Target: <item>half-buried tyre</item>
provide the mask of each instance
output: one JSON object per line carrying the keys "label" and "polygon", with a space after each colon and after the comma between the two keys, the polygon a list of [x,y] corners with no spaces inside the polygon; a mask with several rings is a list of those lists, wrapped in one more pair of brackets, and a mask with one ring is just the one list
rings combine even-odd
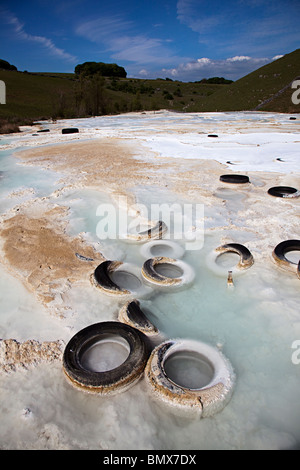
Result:
{"label": "half-buried tyre", "polygon": [[144,244],[143,244],[140,250],[141,255],[146,259],[148,259],[159,256],[166,256],[170,258],[177,259],[182,257],[185,253],[185,249],[179,244],[169,240],[153,240]]}
{"label": "half-buried tyre", "polygon": [[222,410],[230,400],[235,382],[235,375],[230,363],[221,352],[209,345],[198,341],[180,340],[172,341],[168,340],[156,347],[151,354],[145,369],[145,376],[147,385],[156,398],[171,406],[175,410],[182,412],[192,412],[193,415],[205,417],[210,416]]}
{"label": "half-buried tyre", "polygon": [[180,287],[191,283],[194,278],[194,271],[188,264],[182,261],[166,257],[154,257],[145,261],[142,268],[142,275],[147,283],[160,287]]}
{"label": "half-buried tyre", "polygon": [[299,192],[296,188],[285,186],[276,186],[278,187],[273,187],[268,190],[268,194],[275,197],[288,198],[299,197],[300,195],[300,190]]}
{"label": "half-buried tyre", "polygon": [[227,183],[236,184],[245,184],[250,182],[249,177],[245,175],[233,174],[227,174],[225,175],[221,175],[220,177],[220,181]]}
{"label": "half-buried tyre", "polygon": [[208,255],[207,260],[209,265],[216,274],[223,275],[228,273],[228,269],[222,266],[217,263],[221,256],[226,253],[234,253],[239,256],[239,260],[237,264],[233,266],[230,266],[230,271],[236,274],[241,272],[246,269],[250,267],[254,264],[254,260],[253,256],[247,247],[243,245],[236,243],[228,243],[218,247],[212,252]]}
{"label": "half-buried tyre", "polygon": [[168,228],[166,224],[162,221],[160,220],[155,223],[155,224],[151,226],[151,222],[149,222],[148,226],[150,227],[145,230],[138,231],[130,233],[130,232],[125,235],[124,238],[125,239],[138,242],[143,242],[148,241],[152,239],[162,239],[164,234],[167,232]]}
{"label": "half-buried tyre", "polygon": [[140,302],[135,299],[127,302],[121,309],[118,316],[119,321],[126,324],[136,328],[143,333],[148,336],[157,335],[159,330],[153,324],[147,317],[140,307]]}
{"label": "half-buried tyre", "polygon": [[117,322],[104,322],[91,325],[83,329],[73,336],[66,346],[63,356],[63,368],[67,377],[74,386],[89,392],[99,393],[103,395],[114,394],[124,391],[130,387],[140,379],[144,371],[150,352],[150,347],[146,336],[136,329],[124,324]]}
{"label": "half-buried tyre", "polygon": [[68,134],[77,133],[79,132],[78,128],[65,128],[63,129],[62,130],[62,134]]}
{"label": "half-buried tyre", "polygon": [[91,280],[94,285],[104,292],[110,295],[125,296],[138,296],[142,297],[150,293],[151,291],[150,287],[144,285],[143,280],[138,267],[129,263],[125,263],[118,261],[114,261],[106,260],[98,265],[91,277]]}
{"label": "half-buried tyre", "polygon": [[290,260],[286,257],[287,253],[291,252],[296,251],[300,253],[300,240],[294,239],[296,240],[287,240],[282,242],[277,245],[273,251],[272,256],[276,263],[282,268],[291,272],[296,272],[299,279],[300,279],[300,254],[299,256],[299,260],[295,261],[295,262]]}

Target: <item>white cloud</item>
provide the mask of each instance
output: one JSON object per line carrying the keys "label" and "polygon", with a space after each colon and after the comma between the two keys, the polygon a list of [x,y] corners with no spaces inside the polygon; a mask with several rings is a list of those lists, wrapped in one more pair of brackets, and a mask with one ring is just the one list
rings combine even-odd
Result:
{"label": "white cloud", "polygon": [[166,75],[169,75],[176,79],[184,81],[194,81],[215,76],[221,76],[225,78],[235,80],[253,71],[274,59],[262,58],[254,58],[247,56],[235,56],[221,60],[217,60],[206,58],[201,58],[181,64],[177,68],[168,69],[164,68],[163,71]]}
{"label": "white cloud", "polygon": [[240,51],[246,51],[248,55],[258,54],[272,56],[277,49],[293,51],[291,44],[299,44],[299,0],[290,0],[275,2],[271,0],[228,0],[220,4],[220,0],[177,0],[177,20],[196,34],[198,38],[198,42],[210,50],[217,50],[227,55],[232,54],[240,55]]}
{"label": "white cloud", "polygon": [[66,60],[74,63],[77,59],[76,57],[55,46],[52,40],[46,37],[33,35],[27,33],[24,28],[24,24],[21,23],[18,18],[9,12],[2,12],[2,13],[7,24],[12,25],[17,37],[21,40],[26,41],[34,42],[40,45],[48,50],[50,54],[59,58],[59,59]]}
{"label": "white cloud", "polygon": [[173,56],[171,52],[165,44],[164,41],[158,38],[151,38],[141,35],[130,37],[126,36],[113,39],[110,44],[110,48],[113,52],[111,56],[117,60],[122,60],[129,61],[140,64],[150,64],[161,65],[174,63],[174,60],[178,59]]}
{"label": "white cloud", "polygon": [[224,18],[223,13],[216,13],[219,11],[223,12],[224,6],[220,11],[220,7],[214,8],[211,9],[212,13],[208,15],[204,13],[204,7],[206,6],[202,0],[177,0],[177,18],[181,23],[186,25],[193,31],[202,34],[204,34],[216,27],[223,22]]}
{"label": "white cloud", "polygon": [[231,58],[225,59],[229,62],[238,62],[251,60],[251,57],[247,56],[236,56]]}
{"label": "white cloud", "polygon": [[161,66],[161,65],[174,63],[184,59],[174,55],[168,46],[171,41],[170,39],[162,39],[155,37],[150,37],[145,34],[136,34],[134,31],[134,22],[124,20],[120,15],[112,15],[114,16],[100,17],[91,21],[85,22],[77,26],[76,31],[77,34],[97,44],[104,46],[107,52],[110,52],[112,59],[120,61],[129,61],[142,67],[149,64]]}
{"label": "white cloud", "polygon": [[145,77],[149,76],[149,72],[145,69],[141,69],[139,72],[139,74],[140,76]]}
{"label": "white cloud", "polygon": [[128,30],[132,26],[132,22],[123,20],[120,15],[116,15],[112,16],[106,16],[100,17],[90,21],[87,21],[77,26],[75,33],[93,42],[98,43],[104,42],[105,43],[110,43],[114,37],[118,37],[122,35],[122,31]]}
{"label": "white cloud", "polygon": [[277,55],[273,57],[272,60],[274,61],[283,57],[283,55]]}

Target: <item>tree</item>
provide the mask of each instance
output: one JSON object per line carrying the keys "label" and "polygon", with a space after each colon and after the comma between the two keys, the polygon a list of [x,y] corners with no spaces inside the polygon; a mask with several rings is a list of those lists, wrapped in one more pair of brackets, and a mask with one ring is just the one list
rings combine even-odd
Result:
{"label": "tree", "polygon": [[12,65],[8,62],[4,60],[0,59],[0,69],[8,70],[12,70],[17,71],[17,67],[16,67],[13,65]]}
{"label": "tree", "polygon": [[230,84],[234,81],[227,79],[226,79],[223,77],[214,77],[207,79],[205,78],[199,81],[194,82],[196,83],[200,83],[215,84]]}
{"label": "tree", "polygon": [[80,75],[79,80],[76,84],[74,91],[75,103],[75,110],[78,115],[89,115],[93,116],[106,114],[108,110],[108,100],[107,96],[105,92],[104,83],[104,78],[98,73],[90,76],[84,76]]}
{"label": "tree", "polygon": [[114,77],[126,78],[127,74],[124,68],[119,66],[116,64],[108,64],[101,62],[86,62],[82,64],[78,64],[75,68],[75,72],[77,75],[90,76],[88,75],[100,74],[101,76]]}

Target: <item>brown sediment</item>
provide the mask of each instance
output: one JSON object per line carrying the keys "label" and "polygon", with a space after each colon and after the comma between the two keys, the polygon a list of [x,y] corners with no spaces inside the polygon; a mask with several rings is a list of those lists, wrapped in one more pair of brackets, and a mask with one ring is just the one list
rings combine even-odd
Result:
{"label": "brown sediment", "polygon": [[[59,172],[66,174],[68,183],[80,186],[94,187],[100,190],[106,189],[110,191],[122,192],[137,183],[145,183],[150,178],[151,172],[161,166],[160,162],[154,163],[149,163],[142,160],[143,155],[148,151],[141,149],[138,144],[119,139],[106,138],[89,141],[82,141],[74,143],[66,143],[28,150],[17,153],[17,156],[23,160],[23,162],[53,169]],[[151,174],[155,178],[155,172]]]}
{"label": "brown sediment", "polygon": [[36,365],[42,362],[52,362],[55,360],[61,360],[63,352],[64,344],[62,340],[40,342],[36,340],[28,340],[23,342],[19,342],[14,339],[7,339],[3,340],[0,340],[0,371],[7,372],[15,371],[17,367],[26,368],[32,365]]}
{"label": "brown sediment", "polygon": [[[2,221],[2,227],[0,231],[2,242],[2,261],[13,273],[22,280],[26,287],[35,292],[39,299],[46,305],[55,299],[57,293],[61,295],[74,282],[88,278],[91,272],[98,263],[104,259],[101,253],[98,253],[79,236],[71,238],[64,231],[66,222],[65,218],[67,210],[65,207],[53,207],[48,204],[40,204],[32,202],[28,207],[20,209],[18,213]],[[92,262],[84,262],[77,257],[76,252],[95,261]]]}
{"label": "brown sediment", "polygon": [[163,189],[167,188],[181,195],[192,197],[196,195],[211,196],[212,180],[218,181],[219,177],[224,171],[224,165],[215,161],[192,159],[185,160],[169,157],[163,157],[148,149],[139,140],[119,138],[102,138],[88,141],[79,141],[68,143],[62,143],[18,152],[16,156],[28,165],[35,165],[54,170],[63,174],[63,181],[67,186],[90,187],[117,195],[122,194],[127,196],[132,204],[136,202],[129,190],[138,186],[157,186]]}

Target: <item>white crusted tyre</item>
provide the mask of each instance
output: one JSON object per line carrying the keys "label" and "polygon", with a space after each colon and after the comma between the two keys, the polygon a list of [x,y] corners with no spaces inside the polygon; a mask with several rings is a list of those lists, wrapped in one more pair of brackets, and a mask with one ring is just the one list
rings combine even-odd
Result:
{"label": "white crusted tyre", "polygon": [[106,260],[98,265],[91,277],[91,280],[94,285],[104,292],[110,295],[115,295],[125,297],[138,296],[142,297],[149,294],[151,291],[150,287],[144,285],[143,280],[138,267],[129,263],[125,263],[117,261]]}
{"label": "white crusted tyre", "polygon": [[218,247],[212,252],[208,255],[207,260],[208,264],[213,270],[216,274],[223,275],[228,273],[228,270],[221,266],[217,264],[217,259],[225,253],[235,253],[239,255],[239,259],[238,263],[234,266],[230,268],[230,271],[236,274],[244,270],[250,268],[254,264],[254,260],[253,256],[247,247],[243,245],[236,243],[228,243]]}
{"label": "white crusted tyre", "polygon": [[191,283],[194,278],[194,269],[186,263],[182,261],[166,257],[155,257],[145,261],[142,268],[142,277],[149,283],[161,287],[180,287]]}
{"label": "white crusted tyre", "polygon": [[156,347],[152,352],[146,366],[145,371],[146,382],[153,396],[181,412],[191,412],[202,417],[207,417],[221,411],[228,403],[232,395],[235,383],[235,375],[231,364],[220,351],[205,343],[191,340],[179,340],[173,341],[169,340]]}
{"label": "white crusted tyre", "polygon": [[[126,390],[141,378],[150,353],[150,347],[146,336],[138,330],[127,325],[117,322],[103,322],[88,326],[74,335],[68,343],[64,351],[63,358],[63,369],[66,375],[73,385],[83,390],[90,392],[95,392],[103,395],[114,394]],[[111,368],[103,365],[104,361],[103,356],[103,344],[110,343],[112,347],[116,344],[119,349],[123,348],[122,356],[124,360],[120,361]],[[112,352],[107,353],[108,361],[112,360]]]}
{"label": "white crusted tyre", "polygon": [[159,333],[156,327],[147,317],[140,307],[140,302],[135,299],[128,302],[123,306],[119,312],[118,318],[120,322],[127,324],[141,331],[148,336],[156,335]]}
{"label": "white crusted tyre", "polygon": [[296,240],[287,240],[280,243],[275,247],[272,254],[273,258],[278,265],[282,268],[289,271],[297,273],[298,278],[300,278],[300,259],[296,262],[290,261],[286,256],[287,253],[294,251],[300,252],[300,240],[294,239]]}
{"label": "white crusted tyre", "polygon": [[166,233],[168,229],[166,224],[162,221],[159,221],[153,224],[151,221],[148,224],[149,228],[146,229],[139,232],[127,233],[125,237],[124,238],[128,240],[139,242],[144,242],[148,241],[152,239],[162,239],[164,234]]}
{"label": "white crusted tyre", "polygon": [[166,256],[175,259],[179,259],[185,254],[185,249],[179,244],[169,240],[153,240],[142,245],[140,252],[142,256],[146,259],[148,259],[159,256]]}

